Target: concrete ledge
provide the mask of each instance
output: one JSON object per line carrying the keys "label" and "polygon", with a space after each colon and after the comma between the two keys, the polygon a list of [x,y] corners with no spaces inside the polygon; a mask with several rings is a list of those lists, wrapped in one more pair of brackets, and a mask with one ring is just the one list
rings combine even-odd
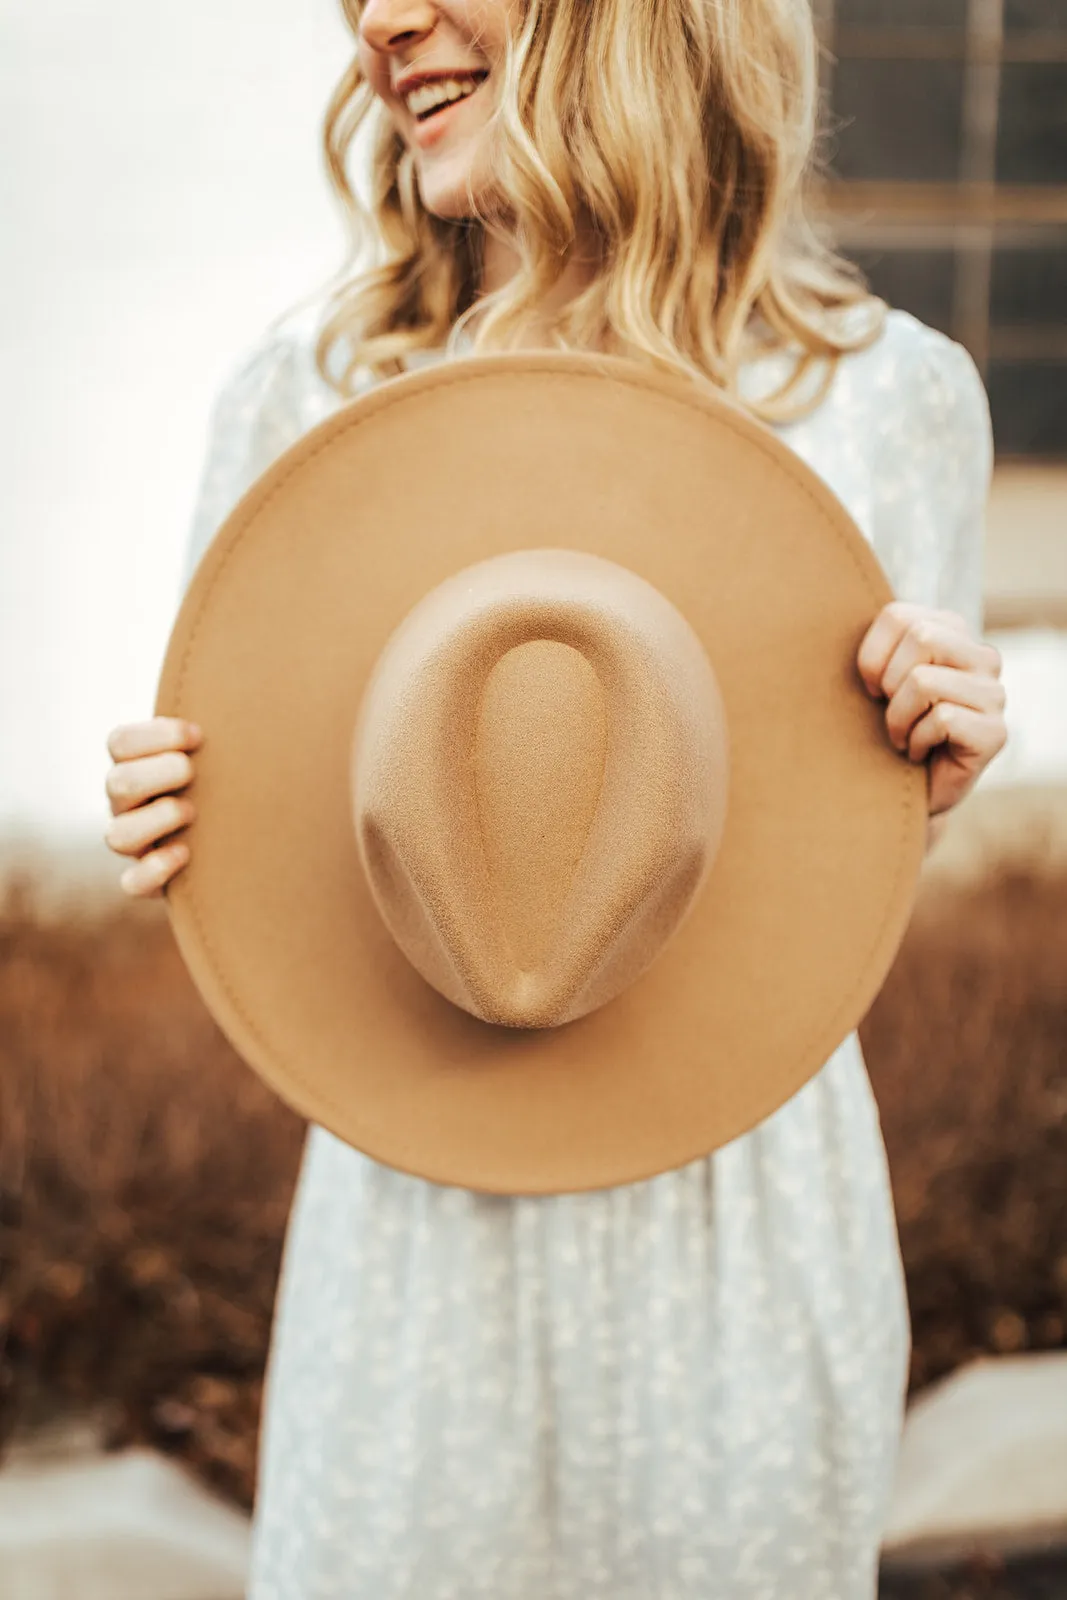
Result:
{"label": "concrete ledge", "polygon": [[0,1475],[0,1591],[7,1600],[166,1600],[242,1600],[245,1584],[249,1539],[248,1520],[201,1489],[179,1466],[147,1450],[132,1450],[110,1456],[75,1452],[65,1460],[53,1450],[13,1458]]}
{"label": "concrete ledge", "polygon": [[883,1557],[887,1570],[953,1565],[980,1551],[1005,1556],[1067,1546],[1067,1352],[1056,1352],[977,1361],[921,1396],[908,1412]]}

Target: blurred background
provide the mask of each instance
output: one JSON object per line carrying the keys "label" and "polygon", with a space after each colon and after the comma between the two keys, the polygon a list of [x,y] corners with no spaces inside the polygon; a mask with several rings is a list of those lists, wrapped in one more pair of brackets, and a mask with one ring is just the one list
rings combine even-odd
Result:
{"label": "blurred background", "polygon": [[[76,1449],[145,1447],[218,1497],[181,1512],[210,1520],[219,1566],[182,1576],[172,1549],[170,1590],[132,1565],[101,1600],[215,1600],[238,1592],[263,1366],[280,1243],[303,1130],[231,1056],[186,981],[158,906],[121,906],[115,865],[101,845],[107,730],[148,713],[171,621],[214,392],[266,324],[337,269],[343,240],[321,167],[321,113],[351,49],[334,0],[191,0],[169,11],[124,0],[5,0],[0,9],[3,425],[0,668],[0,1426],[10,1462],[0,1474],[0,1597],[49,1595],[45,1575],[5,1589],[4,1540],[35,1526],[27,1482],[63,1470]],[[986,1355],[1006,1364],[1064,1351],[1067,1316],[1067,68],[1067,0],[816,0],[832,126],[819,212],[880,294],[968,346],[988,386],[998,449],[987,557],[987,624],[1004,655],[1012,740],[930,861],[913,929],[863,1034],[889,1147],[915,1330],[914,1397]],[[1023,1594],[1001,1562],[993,1528],[980,1566],[932,1593]],[[50,1478],[43,1542],[71,1540],[59,1478]],[[148,1493],[131,1478],[97,1512]],[[919,1592],[887,1572],[885,1595]]]}

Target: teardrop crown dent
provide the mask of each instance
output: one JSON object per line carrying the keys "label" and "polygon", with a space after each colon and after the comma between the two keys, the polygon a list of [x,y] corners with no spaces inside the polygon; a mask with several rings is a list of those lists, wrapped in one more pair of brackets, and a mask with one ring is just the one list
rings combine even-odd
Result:
{"label": "teardrop crown dent", "polygon": [[654,587],[623,567],[580,551],[542,550],[511,553],[456,573],[420,601],[386,643],[364,695],[353,744],[353,807],[358,847],[374,900],[395,941],[423,977],[450,1000],[488,1022],[519,1028],[558,1026],[607,1003],[645,971],[685,918],[706,880],[723,831],[728,787],[728,741],[722,697],[705,649],[679,611]]}

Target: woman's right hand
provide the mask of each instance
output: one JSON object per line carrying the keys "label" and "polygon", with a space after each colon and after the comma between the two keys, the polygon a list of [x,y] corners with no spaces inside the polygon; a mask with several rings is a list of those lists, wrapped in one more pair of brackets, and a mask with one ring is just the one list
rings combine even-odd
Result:
{"label": "woman's right hand", "polygon": [[190,755],[203,742],[199,727],[179,719],[157,717],[145,722],[119,726],[109,736],[108,747],[113,763],[106,780],[106,790],[113,817],[104,837],[108,846],[119,855],[138,859],[121,874],[120,886],[130,896],[158,896],[169,881],[189,862],[189,845],[177,836],[195,818],[195,806],[181,793],[193,779],[193,765]]}

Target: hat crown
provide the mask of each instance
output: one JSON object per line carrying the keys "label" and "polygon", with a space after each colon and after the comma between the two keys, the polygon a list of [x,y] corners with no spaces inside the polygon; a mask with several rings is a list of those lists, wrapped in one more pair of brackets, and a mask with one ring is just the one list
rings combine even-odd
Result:
{"label": "hat crown", "polygon": [[398,945],[423,977],[451,1001],[486,1021],[519,1028],[554,1027],[607,1003],[651,964],[687,914],[708,875],[724,826],[728,780],[727,738],[721,696],[706,652],[682,615],[652,585],[611,561],[567,549],[513,552],[459,572],[421,600],[383,650],[364,696],[354,745],[353,796],[359,852],[377,907]]}

